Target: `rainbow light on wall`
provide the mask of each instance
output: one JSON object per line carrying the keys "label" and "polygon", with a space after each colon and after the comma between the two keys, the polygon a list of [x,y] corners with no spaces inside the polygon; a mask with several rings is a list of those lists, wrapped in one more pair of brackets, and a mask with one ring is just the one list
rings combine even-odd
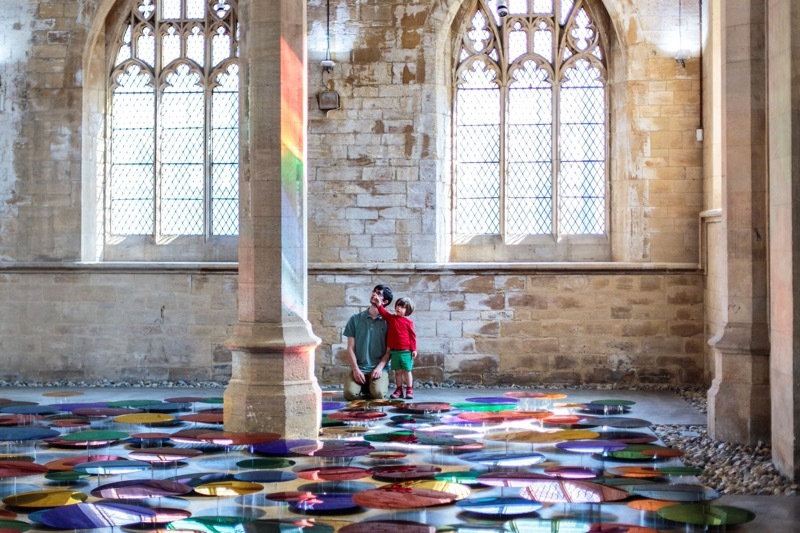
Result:
{"label": "rainbow light on wall", "polygon": [[305,217],[305,77],[304,53],[298,54],[282,36],[280,44],[281,137],[281,195],[282,253],[281,278],[284,309],[291,314],[306,316],[306,294],[305,271],[306,266]]}

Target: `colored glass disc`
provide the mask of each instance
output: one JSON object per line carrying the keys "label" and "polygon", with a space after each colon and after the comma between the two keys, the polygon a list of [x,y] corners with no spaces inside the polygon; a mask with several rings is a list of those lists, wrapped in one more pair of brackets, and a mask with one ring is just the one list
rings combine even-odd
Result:
{"label": "colored glass disc", "polygon": [[44,508],[55,507],[74,504],[84,501],[88,498],[87,494],[81,492],[69,490],[41,490],[19,493],[5,497],[2,501],[9,506],[28,508]]}
{"label": "colored glass disc", "polygon": [[541,503],[519,497],[482,497],[480,498],[470,498],[456,502],[456,505],[464,511],[481,514],[497,516],[512,516],[526,514],[535,512],[543,506]]}
{"label": "colored glass disc", "polygon": [[749,510],[728,506],[723,506],[699,504],[686,504],[665,507],[658,510],[659,516],[679,523],[709,526],[730,526],[743,524],[751,521],[755,519],[755,514]]}

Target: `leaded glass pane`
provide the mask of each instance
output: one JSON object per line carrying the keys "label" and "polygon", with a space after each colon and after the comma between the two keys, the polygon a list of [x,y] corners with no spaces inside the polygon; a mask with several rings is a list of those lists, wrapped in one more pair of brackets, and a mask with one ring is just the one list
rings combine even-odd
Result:
{"label": "leaded glass pane", "polygon": [[111,164],[109,181],[110,223],[109,233],[113,235],[136,234],[152,234],[153,222],[152,212],[154,193],[153,169],[154,157],[153,129],[154,125],[154,94],[150,77],[137,66],[133,65],[116,77],[117,86],[114,90],[111,111]]}
{"label": "leaded glass pane", "polygon": [[110,219],[110,235],[151,235],[153,231],[153,206],[152,169],[135,166],[128,168],[121,166],[111,167],[110,178],[115,195],[111,200]]}
{"label": "leaded glass pane", "polygon": [[511,195],[508,200],[507,210],[509,214],[507,222],[507,235],[547,235],[552,233],[552,209],[551,196],[539,197],[518,197]]}
{"label": "leaded glass pane", "polygon": [[462,73],[464,82],[457,92],[457,117],[458,123],[456,144],[458,149],[457,182],[456,192],[458,209],[455,223],[458,234],[497,234],[500,230],[499,206],[500,202],[499,150],[500,110],[499,88],[494,82],[495,74],[483,60],[473,63],[473,68]]}
{"label": "leaded glass pane", "polygon": [[193,25],[187,38],[187,46],[186,55],[188,58],[193,60],[202,67],[205,63],[206,38],[201,27]]}
{"label": "leaded glass pane", "polygon": [[115,62],[115,66],[118,66],[128,59],[132,57],[131,43],[132,37],[132,26],[128,24],[119,47]]}
{"label": "leaded glass pane", "polygon": [[458,209],[456,219],[457,233],[462,234],[496,234],[500,232],[499,205],[499,169],[497,164],[485,163],[465,163],[459,165]]}
{"label": "leaded glass pane", "polygon": [[231,37],[228,30],[224,26],[220,26],[216,30],[212,38],[212,66],[216,67],[231,56]]}
{"label": "leaded glass pane", "polygon": [[215,88],[213,93],[212,116],[212,224],[213,233],[219,235],[236,235],[238,231],[238,169],[239,141],[238,68],[232,65],[226,74],[220,75],[218,79],[220,85]]}
{"label": "leaded glass pane", "polygon": [[553,0],[534,0],[533,12],[537,14],[549,14],[553,13]]}
{"label": "leaded glass pane", "polygon": [[203,224],[203,194],[204,190],[203,181],[203,164],[189,164],[184,162],[178,165],[163,164],[161,171],[161,182],[162,186],[160,199],[162,208],[160,212],[161,230],[162,235],[202,235],[204,231]]}
{"label": "leaded glass pane", "polygon": [[181,18],[181,7],[182,3],[181,0],[162,0],[162,5],[161,16],[162,20],[175,20]]}
{"label": "leaded glass pane", "polygon": [[510,15],[523,14],[527,12],[528,8],[528,0],[508,0],[509,12]]}
{"label": "leaded glass pane", "polygon": [[553,54],[553,37],[552,32],[546,24],[543,22],[538,26],[533,35],[533,49],[534,53],[539,55],[549,62],[552,62]]}
{"label": "leaded glass pane", "polygon": [[560,18],[559,22],[561,26],[565,25],[570,15],[575,3],[575,0],[560,0]]}
{"label": "leaded glass pane", "polygon": [[602,234],[605,229],[605,157],[606,149],[605,130],[605,90],[599,79],[599,71],[591,66],[587,60],[580,59],[567,73],[561,92],[561,135],[559,141],[561,164],[561,172],[559,178],[560,231],[566,234]]}
{"label": "leaded glass pane", "polygon": [[528,47],[528,36],[526,31],[518,26],[508,34],[509,61],[512,62],[523,55],[527,53]]}
{"label": "leaded glass pane", "polygon": [[181,56],[181,39],[178,29],[174,25],[167,28],[162,37],[162,65],[167,66],[173,61],[179,59]]}
{"label": "leaded glass pane", "polygon": [[603,162],[576,162],[566,163],[562,162],[561,166],[559,203],[560,217],[560,231],[564,234],[602,234],[605,230],[605,171]]}
{"label": "leaded glass pane", "polygon": [[136,57],[147,64],[152,67],[155,66],[156,42],[151,28],[147,27],[143,28],[140,36],[138,37],[136,47]]}
{"label": "leaded glass pane", "polygon": [[205,160],[203,87],[198,85],[199,76],[182,64],[175,73],[168,76],[170,86],[165,89],[162,97],[160,111],[160,126],[161,196],[161,230],[164,235],[203,234],[204,206],[204,164]]}
{"label": "leaded glass pane", "polygon": [[154,4],[154,0],[142,0],[137,9],[138,13],[139,12],[143,19],[149,19],[155,11],[156,8]]}
{"label": "leaded glass pane", "polygon": [[207,0],[186,0],[186,19],[205,19],[205,5],[204,5]]}
{"label": "leaded glass pane", "polygon": [[575,23],[571,32],[576,44],[576,47],[581,51],[585,51],[591,43],[594,36],[594,31],[591,26],[591,22],[585,10],[581,9],[576,16]]}
{"label": "leaded glass pane", "polygon": [[477,11],[472,20],[472,28],[467,32],[467,36],[470,40],[473,48],[479,52],[483,51],[491,37],[491,33],[487,29],[487,19],[481,11]]}
{"label": "leaded glass pane", "polygon": [[478,60],[472,63],[469,69],[462,72],[463,87],[477,88],[494,89],[498,87],[495,82],[496,76],[496,72],[488,66],[486,61]]}
{"label": "leaded glass pane", "polygon": [[470,125],[499,124],[500,117],[500,113],[498,93],[498,89],[480,89],[460,88],[458,94],[458,106],[462,111],[458,116],[458,124]]}
{"label": "leaded glass pane", "polygon": [[230,4],[228,0],[218,0],[211,6],[212,12],[217,18],[222,19],[226,17],[229,13],[231,9]]}

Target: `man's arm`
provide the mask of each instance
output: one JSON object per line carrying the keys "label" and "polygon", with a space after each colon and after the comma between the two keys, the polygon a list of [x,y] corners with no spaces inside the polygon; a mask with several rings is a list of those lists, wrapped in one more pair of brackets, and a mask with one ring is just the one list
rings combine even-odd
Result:
{"label": "man's arm", "polygon": [[363,372],[359,369],[355,352],[355,337],[347,337],[347,352],[352,375],[354,381],[359,384],[365,384],[366,380]]}
{"label": "man's arm", "polygon": [[370,376],[374,379],[379,379],[384,368],[390,360],[390,351],[387,346],[386,352],[373,370]]}

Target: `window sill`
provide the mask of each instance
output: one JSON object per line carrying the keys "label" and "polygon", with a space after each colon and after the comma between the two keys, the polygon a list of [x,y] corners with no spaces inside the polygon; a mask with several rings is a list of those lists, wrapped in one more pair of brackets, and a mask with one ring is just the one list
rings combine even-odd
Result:
{"label": "window sill", "polygon": [[340,273],[347,272],[353,274],[373,274],[377,273],[392,274],[441,274],[445,273],[462,274],[486,274],[545,273],[671,273],[700,273],[702,268],[696,263],[664,263],[610,262],[523,262],[506,263],[496,262],[478,262],[472,263],[462,262],[458,263],[317,263],[309,264],[309,272],[313,274]]}

